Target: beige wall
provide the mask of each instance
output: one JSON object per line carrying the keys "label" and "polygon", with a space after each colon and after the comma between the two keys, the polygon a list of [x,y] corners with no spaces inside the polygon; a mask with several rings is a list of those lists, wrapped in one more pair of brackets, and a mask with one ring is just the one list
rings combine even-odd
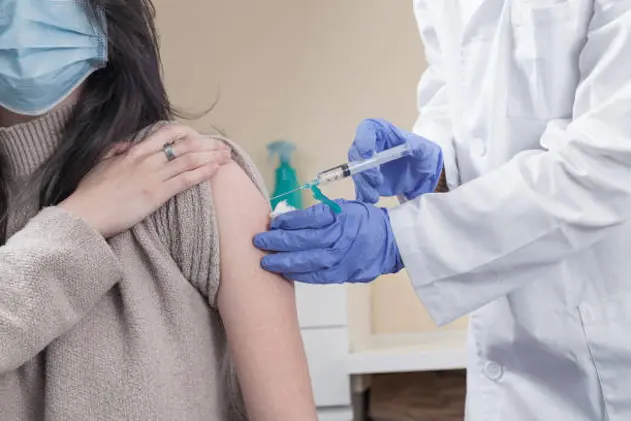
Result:
{"label": "beige wall", "polygon": [[[343,161],[357,125],[364,117],[384,117],[404,127],[411,127],[416,116],[415,91],[418,78],[424,67],[423,52],[413,17],[411,0],[268,0],[264,1],[204,0],[156,0],[159,29],[162,35],[162,51],[168,88],[175,104],[189,111],[200,111],[213,103],[220,89],[220,101],[212,113],[192,124],[205,131],[215,124],[253,155],[271,188],[273,167],[267,164],[265,146],[267,142],[281,138],[292,140],[299,146],[294,163],[303,178],[312,177],[317,171]],[[372,286],[373,325],[378,332],[418,331],[432,326],[404,275],[386,278]],[[327,192],[336,197],[352,197],[352,184],[346,183],[330,187]]]}

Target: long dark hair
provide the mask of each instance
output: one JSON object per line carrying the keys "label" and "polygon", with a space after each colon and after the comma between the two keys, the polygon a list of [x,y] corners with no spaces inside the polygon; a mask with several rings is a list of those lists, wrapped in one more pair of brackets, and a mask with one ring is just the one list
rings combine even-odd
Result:
{"label": "long dark hair", "polygon": [[[87,11],[97,25],[107,24],[109,60],[106,67],[95,72],[87,80],[72,114],[63,131],[61,145],[33,177],[44,181],[39,194],[40,207],[56,205],[72,194],[80,182],[98,162],[114,143],[129,139],[140,130],[159,121],[171,119],[174,114],[162,81],[158,36],[154,23],[155,9],[151,0],[87,0]],[[6,241],[7,218],[7,194],[0,171],[0,245]],[[102,11],[106,17],[104,23],[96,10]]]}

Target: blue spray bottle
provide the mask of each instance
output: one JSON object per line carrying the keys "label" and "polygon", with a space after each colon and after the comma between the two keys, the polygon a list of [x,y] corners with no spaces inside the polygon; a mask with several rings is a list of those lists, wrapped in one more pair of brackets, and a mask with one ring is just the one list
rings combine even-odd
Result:
{"label": "blue spray bottle", "polygon": [[[275,175],[275,188],[272,197],[275,197],[299,188],[300,186],[295,169],[290,165],[291,154],[296,148],[293,143],[286,141],[277,141],[268,144],[268,151],[271,159],[277,154],[279,158],[279,165],[276,170]],[[279,201],[286,201],[291,206],[297,209],[302,209],[302,191],[297,191],[281,198],[272,200],[271,205],[273,210]]]}

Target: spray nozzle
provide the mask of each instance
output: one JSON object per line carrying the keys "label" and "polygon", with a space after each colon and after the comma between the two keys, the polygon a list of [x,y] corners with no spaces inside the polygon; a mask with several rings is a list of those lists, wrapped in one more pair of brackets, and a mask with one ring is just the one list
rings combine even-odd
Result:
{"label": "spray nozzle", "polygon": [[277,141],[270,143],[267,147],[269,154],[269,158],[271,161],[276,154],[282,163],[289,163],[292,152],[297,148],[294,144],[288,141]]}

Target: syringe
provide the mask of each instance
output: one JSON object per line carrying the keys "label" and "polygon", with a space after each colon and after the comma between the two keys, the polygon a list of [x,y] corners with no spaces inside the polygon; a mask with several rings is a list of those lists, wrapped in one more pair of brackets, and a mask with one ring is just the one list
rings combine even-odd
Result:
{"label": "syringe", "polygon": [[303,185],[297,189],[282,194],[272,198],[271,200],[275,200],[286,195],[315,186],[325,185],[340,180],[347,178],[365,171],[404,157],[410,155],[410,150],[408,144],[403,144],[375,154],[372,157],[342,164],[327,170],[319,172],[314,180]]}

